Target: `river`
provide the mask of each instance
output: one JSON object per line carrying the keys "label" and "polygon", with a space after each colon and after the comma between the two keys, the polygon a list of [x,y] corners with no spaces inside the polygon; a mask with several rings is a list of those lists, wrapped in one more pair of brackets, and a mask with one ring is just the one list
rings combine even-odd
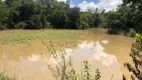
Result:
{"label": "river", "polygon": [[[90,33],[85,35],[87,36],[87,38],[83,40],[78,41],[75,48],[70,47],[64,49],[67,55],[65,56],[67,57],[71,56],[71,57],[73,60],[74,66],[75,68],[78,72],[82,70],[83,64],[82,64],[84,60],[87,60],[91,66],[91,70],[94,70],[99,69],[101,72],[101,80],[111,80],[112,77],[112,80],[122,80],[122,76],[123,74],[127,77],[125,78],[129,78],[129,73],[126,68],[123,67],[124,62],[130,62],[131,64],[131,60],[129,56],[131,45],[135,39],[119,35],[111,35],[105,34],[100,31],[95,30],[97,31],[94,32],[90,31]],[[1,46],[0,63],[1,67],[1,71],[3,70],[7,70],[8,75],[13,75],[14,72],[18,77],[19,80],[45,80],[54,80],[53,76],[52,78],[52,73],[48,69],[47,65],[50,63],[52,63],[52,65],[56,65],[58,63],[57,62],[52,56],[46,55],[49,53],[47,49],[42,43],[40,40],[36,40],[29,43],[31,44],[25,44],[7,45]],[[57,53],[59,52],[57,49]]]}

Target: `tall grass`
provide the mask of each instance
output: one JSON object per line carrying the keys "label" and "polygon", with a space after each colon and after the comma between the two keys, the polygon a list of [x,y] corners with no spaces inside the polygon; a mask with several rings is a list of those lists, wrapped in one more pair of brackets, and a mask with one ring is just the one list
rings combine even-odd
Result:
{"label": "tall grass", "polygon": [[4,62],[5,61],[0,61],[0,80],[17,80],[17,73],[16,75],[17,71],[17,68],[10,68],[8,64],[10,63],[6,61]]}
{"label": "tall grass", "polygon": [[17,80],[15,78],[11,78],[7,75],[3,73],[0,73],[0,80]]}

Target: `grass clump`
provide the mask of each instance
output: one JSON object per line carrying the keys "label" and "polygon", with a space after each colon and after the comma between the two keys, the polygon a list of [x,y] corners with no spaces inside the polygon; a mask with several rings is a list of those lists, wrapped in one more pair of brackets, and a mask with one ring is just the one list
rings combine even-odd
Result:
{"label": "grass clump", "polygon": [[17,80],[15,78],[11,78],[7,75],[3,74],[5,73],[0,73],[0,80]]}

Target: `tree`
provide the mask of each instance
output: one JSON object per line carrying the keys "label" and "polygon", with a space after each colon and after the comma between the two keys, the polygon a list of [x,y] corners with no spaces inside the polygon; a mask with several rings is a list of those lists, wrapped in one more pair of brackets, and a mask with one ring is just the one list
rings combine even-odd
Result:
{"label": "tree", "polygon": [[113,34],[119,34],[123,29],[121,22],[120,16],[122,15],[117,11],[116,12],[112,11],[111,11],[107,14],[106,21],[108,28],[108,33]]}
{"label": "tree", "polygon": [[22,5],[19,0],[5,0],[5,5],[8,7],[9,11],[9,16],[7,22],[7,28],[8,28],[12,29],[17,28],[16,26],[16,22],[17,24],[20,19],[19,16],[20,16],[20,12],[17,10],[21,5],[22,7]]}
{"label": "tree", "polygon": [[92,23],[90,19],[92,14],[89,12],[82,12],[81,11],[80,16],[79,29],[86,29],[91,28],[89,27],[93,25],[90,23]]}
{"label": "tree", "polygon": [[48,17],[48,21],[52,23],[51,24],[55,27],[53,28],[64,28],[66,21],[66,13],[67,7],[66,9],[66,4],[62,2],[59,3],[55,2],[55,4],[52,8],[52,12]]}
{"label": "tree", "polygon": [[5,29],[6,27],[6,21],[7,21],[10,14],[10,12],[9,8],[5,5],[3,4],[5,3],[1,3],[0,6],[0,29]]}
{"label": "tree", "polygon": [[125,9],[122,13],[125,15],[123,16],[127,16],[124,18],[127,19],[125,23],[128,28],[128,26],[135,29],[138,33],[142,33],[142,25],[141,27],[142,23],[142,19],[141,21],[142,17],[141,13],[142,15],[141,9],[142,11],[142,1],[140,0],[123,0],[123,3],[121,7],[120,6],[120,11],[122,11],[122,9],[126,8]]}
{"label": "tree", "polygon": [[125,34],[129,33],[132,29],[136,31],[138,33],[142,33],[142,1],[140,0],[123,0],[123,4],[118,6],[120,7],[115,11],[106,13],[109,15],[105,18],[108,18],[104,21],[106,21],[107,25],[109,28],[108,32],[115,34],[119,34],[121,31],[121,33],[124,32]]}
{"label": "tree", "polygon": [[67,12],[67,14],[66,27],[64,28],[71,29],[78,29],[79,25],[80,13],[80,9],[75,7],[76,8],[69,8]]}

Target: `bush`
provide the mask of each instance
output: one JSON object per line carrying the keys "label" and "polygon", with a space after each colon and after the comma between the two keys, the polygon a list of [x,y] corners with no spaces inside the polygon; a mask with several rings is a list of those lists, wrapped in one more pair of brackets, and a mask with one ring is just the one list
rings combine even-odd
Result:
{"label": "bush", "polygon": [[41,29],[42,27],[41,21],[40,20],[40,16],[39,15],[35,15],[31,17],[30,20],[27,21],[27,24],[25,28],[28,29]]}
{"label": "bush", "polygon": [[53,27],[50,22],[46,21],[48,22],[45,22],[45,24],[44,27],[45,25],[44,29],[52,29]]}
{"label": "bush", "polygon": [[27,24],[28,23],[23,22],[21,22],[16,25],[16,29],[22,29],[26,28]]}
{"label": "bush", "polygon": [[0,73],[0,80],[16,80],[15,78],[11,79],[13,78],[8,78],[10,77],[4,74],[5,73]]}
{"label": "bush", "polygon": [[137,38],[135,42],[135,43],[132,44],[132,46],[130,56],[132,60],[133,63],[125,63],[124,65],[129,71],[129,72],[133,73],[131,75],[131,79],[134,80],[142,80],[142,69],[141,71],[142,63],[142,53],[141,55],[142,49],[142,35],[138,34],[137,33],[136,38]]}
{"label": "bush", "polygon": [[54,46],[50,40],[50,44],[48,45],[47,45],[44,43],[42,44],[46,45],[46,46],[49,50],[49,51],[51,54],[52,58],[54,58],[54,60],[58,63],[54,65],[57,67],[54,67],[51,65],[52,63],[48,65],[48,69],[52,72],[53,76],[56,80],[100,80],[101,78],[101,74],[99,69],[96,69],[95,75],[93,74],[92,73],[90,66],[88,62],[89,61],[84,61],[83,63],[84,65],[82,71],[80,73],[76,73],[78,72],[74,69],[72,60],[70,56],[66,56],[68,55],[64,52],[66,51],[62,52],[62,51],[58,53],[56,51]]}
{"label": "bush", "polygon": [[0,30],[2,30],[6,29],[6,26],[1,24],[0,22]]}
{"label": "bush", "polygon": [[120,34],[122,32],[116,28],[108,28],[107,33],[110,34]]}
{"label": "bush", "polygon": [[107,23],[105,23],[108,27],[108,33],[111,34],[120,34],[122,30],[124,30],[122,25],[121,18],[120,20],[121,14],[118,12],[109,12],[109,14],[107,16],[105,22]]}
{"label": "bush", "polygon": [[84,21],[82,21],[79,26],[78,29],[88,29],[90,27],[88,23]]}
{"label": "bush", "polygon": [[136,33],[136,31],[132,28],[128,30],[130,31],[127,33],[127,36],[131,37],[135,37]]}
{"label": "bush", "polygon": [[14,22],[9,18],[7,22],[7,28],[11,29],[15,29],[15,27],[16,27]]}

